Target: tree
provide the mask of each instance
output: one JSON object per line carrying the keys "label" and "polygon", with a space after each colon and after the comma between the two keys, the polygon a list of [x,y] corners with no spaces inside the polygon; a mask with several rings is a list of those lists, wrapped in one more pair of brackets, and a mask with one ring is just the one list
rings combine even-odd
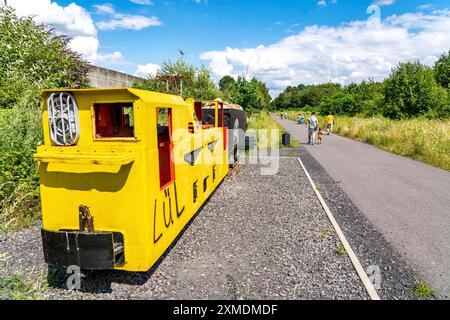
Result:
{"label": "tree", "polygon": [[327,97],[332,95],[341,89],[340,84],[330,83],[323,83],[325,84],[314,85],[310,85],[306,86],[302,84],[296,87],[287,87],[285,91],[278,96],[272,103],[272,107],[279,110],[286,109],[299,109],[307,107],[310,108],[318,108],[323,100]]}
{"label": "tree", "polygon": [[240,105],[245,109],[249,111],[267,109],[270,105],[270,100],[271,98],[266,85],[255,78],[249,81],[242,77],[238,77],[234,84],[233,84],[228,88],[230,93],[231,102]]}
{"label": "tree", "polygon": [[232,89],[232,88],[236,83],[235,79],[232,77],[228,75],[226,76],[224,76],[219,82],[219,88],[222,92],[228,90]]}
{"label": "tree", "polygon": [[436,81],[443,87],[447,89],[450,89],[450,50],[447,54],[443,54],[440,58],[436,63],[434,68]]}
{"label": "tree", "polygon": [[389,77],[385,79],[383,91],[384,95],[384,101],[383,114],[388,117],[396,119],[430,114],[432,113],[436,114],[436,110],[446,110],[447,98],[442,99],[443,92],[435,80],[433,69],[422,64],[416,60],[416,62],[400,63],[397,67],[393,69]]}
{"label": "tree", "polygon": [[365,80],[358,84],[353,83],[345,87],[345,91],[352,95],[353,95],[356,105],[354,110],[355,114],[362,114],[368,116],[372,116],[381,113],[381,109],[382,103],[384,97],[382,92],[383,84],[375,81],[372,78],[365,82]]}
{"label": "tree", "polygon": [[324,99],[320,106],[320,113],[324,115],[331,112],[337,115],[344,115],[344,114],[348,115],[353,116],[358,113],[359,109],[355,99],[354,95],[341,91],[340,91],[335,93],[335,94]]}
{"label": "tree", "polygon": [[219,88],[223,94],[224,99],[228,101],[232,101],[232,94],[234,89],[236,85],[236,82],[234,78],[230,76],[226,75],[228,76],[224,76],[219,82]]}
{"label": "tree", "polygon": [[70,88],[77,88],[89,86],[87,75],[90,66],[83,60],[79,54],[71,50],[68,45],[70,38],[63,36],[57,36],[53,30],[44,25],[36,26],[31,17],[18,18],[14,10],[7,6],[2,6],[0,10],[0,108],[9,108],[32,87],[40,89],[49,87]]}
{"label": "tree", "polygon": [[[183,77],[183,98],[193,98],[199,100],[212,100],[222,96],[222,94],[212,79],[210,72],[207,68],[203,66],[199,68],[186,62],[181,58],[175,62],[169,61],[164,62],[160,71],[159,74],[166,75],[181,74]],[[150,77],[144,81],[135,84],[134,87],[142,89],[160,92],[166,92],[166,88],[164,84],[159,81],[157,77]]]}

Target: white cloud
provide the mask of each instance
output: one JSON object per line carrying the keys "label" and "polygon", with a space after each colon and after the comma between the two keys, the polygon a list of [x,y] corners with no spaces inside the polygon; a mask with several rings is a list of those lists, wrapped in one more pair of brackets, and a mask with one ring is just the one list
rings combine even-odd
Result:
{"label": "white cloud", "polygon": [[147,27],[154,26],[158,26],[162,25],[161,21],[155,16],[149,17],[137,15],[119,14],[114,14],[112,19],[108,21],[101,21],[97,23],[98,28],[102,30],[115,30],[119,29],[136,30],[140,30]]}
{"label": "white cloud", "polygon": [[153,4],[152,0],[130,0],[131,2],[142,5],[153,5]]}
{"label": "white cloud", "polygon": [[425,11],[434,9],[434,5],[430,4],[424,4],[419,6],[416,8],[420,11]]}
{"label": "white cloud", "polygon": [[9,0],[8,4],[15,8],[18,15],[20,16],[33,15],[35,16],[34,20],[38,23],[43,23],[50,24],[56,28],[58,32],[71,35],[72,36],[96,36],[96,29],[90,14],[82,7],[74,3],[72,3],[65,7],[60,6],[56,2],[48,0],[35,0],[31,1],[25,0]]}
{"label": "white cloud", "polygon": [[[53,26],[57,33],[66,35],[72,38],[69,44],[70,48],[82,54],[85,59],[92,63],[102,62],[103,63],[113,63],[124,59],[122,53],[118,52],[103,54],[99,52],[100,45],[97,36],[97,30],[90,14],[82,7],[73,2],[66,6],[59,5],[56,1],[46,0],[35,0],[31,1],[25,0],[9,0],[8,4],[15,8],[18,16],[27,16],[32,15],[37,23],[44,23]],[[99,5],[95,7],[98,12],[108,13],[113,7],[107,4],[105,5]]]}
{"label": "white cloud", "polygon": [[382,6],[389,6],[394,4],[395,0],[376,0],[372,3],[375,5]]}
{"label": "white cloud", "polygon": [[160,66],[156,64],[149,63],[145,65],[138,65],[135,74],[137,76],[145,77],[150,76],[155,76],[160,69]]}
{"label": "white cloud", "polygon": [[114,14],[115,12],[114,6],[111,4],[107,3],[105,4],[94,5],[92,6],[96,9],[95,13],[100,15],[109,14]]}
{"label": "white cloud", "polygon": [[249,71],[249,76],[255,76],[269,84],[272,93],[278,92],[287,86],[302,83],[310,84],[330,81],[342,83],[358,82],[370,77],[381,80],[388,75],[392,67],[403,61],[418,59],[431,65],[444,51],[450,50],[450,9],[426,14],[422,12],[391,16],[381,21],[355,21],[334,27],[328,26],[308,26],[299,33],[267,46],[259,46],[255,48],[229,48],[219,51],[211,51],[202,53],[200,58],[205,61],[209,61],[209,66],[217,77],[244,75]]}
{"label": "white cloud", "polygon": [[[325,0],[319,0],[317,4],[320,7],[326,7],[327,5],[327,1]],[[331,0],[329,1],[333,4],[336,4],[337,2],[337,0]]]}

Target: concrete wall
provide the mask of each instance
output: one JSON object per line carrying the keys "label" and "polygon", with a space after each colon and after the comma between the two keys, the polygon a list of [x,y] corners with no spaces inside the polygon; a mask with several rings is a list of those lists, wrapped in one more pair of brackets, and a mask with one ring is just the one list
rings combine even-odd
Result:
{"label": "concrete wall", "polygon": [[144,79],[138,77],[127,74],[104,68],[96,66],[93,66],[89,72],[88,76],[93,86],[97,88],[113,88],[130,87],[136,82],[142,81]]}

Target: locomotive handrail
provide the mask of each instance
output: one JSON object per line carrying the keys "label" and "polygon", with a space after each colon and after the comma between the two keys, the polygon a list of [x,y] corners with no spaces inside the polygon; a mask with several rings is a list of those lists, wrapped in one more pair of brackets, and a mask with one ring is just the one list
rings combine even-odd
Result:
{"label": "locomotive handrail", "polygon": [[66,154],[60,154],[44,152],[34,154],[34,159],[41,162],[48,163],[56,163],[79,164],[106,165],[125,165],[129,164],[134,161],[133,155],[104,155],[98,154],[94,155]]}

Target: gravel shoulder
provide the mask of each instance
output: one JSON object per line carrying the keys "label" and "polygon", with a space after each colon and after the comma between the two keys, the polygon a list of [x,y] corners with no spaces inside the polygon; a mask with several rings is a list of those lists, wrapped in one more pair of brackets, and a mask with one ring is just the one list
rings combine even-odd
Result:
{"label": "gravel shoulder", "polygon": [[373,225],[342,189],[339,185],[339,181],[335,181],[309,152],[303,147],[293,150],[287,150],[281,151],[281,156],[293,157],[300,157],[311,176],[315,184],[320,188],[320,192],[329,207],[355,253],[366,272],[370,277],[370,273],[366,271],[371,267],[379,267],[381,272],[381,288],[377,289],[381,299],[394,300],[416,300],[423,299],[412,292],[420,278],[416,271],[407,264],[403,258],[386,239],[380,231],[376,229]]}
{"label": "gravel shoulder", "polygon": [[[132,273],[109,271],[89,273],[83,277],[81,291],[69,291],[56,284],[62,275],[51,271],[48,277],[50,284],[44,293],[47,299],[294,299],[368,299],[367,294],[347,255],[338,252],[339,240],[297,160],[282,158],[278,174],[264,177],[260,173],[261,165],[242,165],[236,175],[226,179],[159,263],[147,273]],[[47,267],[43,261],[39,225],[23,231],[5,236],[0,241],[0,252],[4,258],[10,257],[0,271],[0,276],[11,275],[21,270],[24,276],[39,282],[47,275]]]}

